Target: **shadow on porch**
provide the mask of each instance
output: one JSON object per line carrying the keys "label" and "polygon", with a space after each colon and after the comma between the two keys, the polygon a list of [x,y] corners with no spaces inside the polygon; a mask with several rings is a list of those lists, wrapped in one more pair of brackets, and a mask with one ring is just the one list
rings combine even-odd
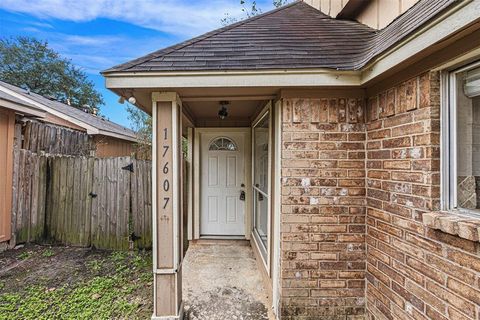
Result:
{"label": "shadow on porch", "polygon": [[185,306],[185,319],[192,320],[220,320],[227,319],[260,320],[274,319],[269,306],[269,298],[252,249],[248,241],[199,240],[190,244],[183,265],[183,295]]}

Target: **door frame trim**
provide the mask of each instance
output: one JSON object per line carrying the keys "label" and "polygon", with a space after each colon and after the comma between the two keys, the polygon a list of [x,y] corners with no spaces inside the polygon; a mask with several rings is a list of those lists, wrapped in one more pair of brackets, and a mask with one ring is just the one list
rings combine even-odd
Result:
{"label": "door frame trim", "polygon": [[[193,194],[194,198],[193,209],[193,239],[201,239],[200,228],[201,200],[201,147],[200,149],[202,134],[213,133],[227,133],[241,133],[245,134],[244,156],[245,178],[245,186],[251,185],[251,155],[251,127],[216,127],[214,128],[195,128],[194,139],[193,166],[194,171]],[[245,239],[250,240],[250,238],[252,227],[252,193],[251,188],[246,187],[245,190],[246,194],[245,209]]]}

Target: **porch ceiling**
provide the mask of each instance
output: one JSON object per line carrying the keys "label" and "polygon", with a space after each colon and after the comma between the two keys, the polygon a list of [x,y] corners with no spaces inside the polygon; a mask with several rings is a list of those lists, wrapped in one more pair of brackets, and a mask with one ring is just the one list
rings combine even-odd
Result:
{"label": "porch ceiling", "polygon": [[220,101],[229,101],[230,105],[228,106],[230,119],[244,119],[249,118],[255,115],[257,109],[264,105],[266,101],[277,98],[280,92],[280,87],[259,87],[257,88],[158,88],[122,89],[111,89],[117,94],[124,97],[135,96],[137,101],[136,105],[149,114],[151,114],[152,106],[151,97],[153,92],[170,91],[174,91],[179,95],[182,102],[194,120],[201,120],[218,118],[218,111],[220,107]]}

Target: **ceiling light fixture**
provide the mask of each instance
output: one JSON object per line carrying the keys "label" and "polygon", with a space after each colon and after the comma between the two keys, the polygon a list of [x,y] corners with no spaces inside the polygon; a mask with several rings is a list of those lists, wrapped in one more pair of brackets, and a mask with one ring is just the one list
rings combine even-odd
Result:
{"label": "ceiling light fixture", "polygon": [[129,103],[134,105],[136,102],[136,98],[133,96],[132,96],[128,98],[128,101]]}
{"label": "ceiling light fixture", "polygon": [[223,120],[228,116],[228,112],[227,107],[230,103],[229,101],[220,101],[221,108],[220,109],[218,113],[219,118]]}

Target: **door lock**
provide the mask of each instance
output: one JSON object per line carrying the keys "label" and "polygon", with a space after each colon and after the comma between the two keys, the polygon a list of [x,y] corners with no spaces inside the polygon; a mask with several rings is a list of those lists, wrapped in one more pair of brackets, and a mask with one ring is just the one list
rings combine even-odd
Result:
{"label": "door lock", "polygon": [[240,194],[240,199],[241,201],[245,201],[246,196],[245,191],[242,190]]}

